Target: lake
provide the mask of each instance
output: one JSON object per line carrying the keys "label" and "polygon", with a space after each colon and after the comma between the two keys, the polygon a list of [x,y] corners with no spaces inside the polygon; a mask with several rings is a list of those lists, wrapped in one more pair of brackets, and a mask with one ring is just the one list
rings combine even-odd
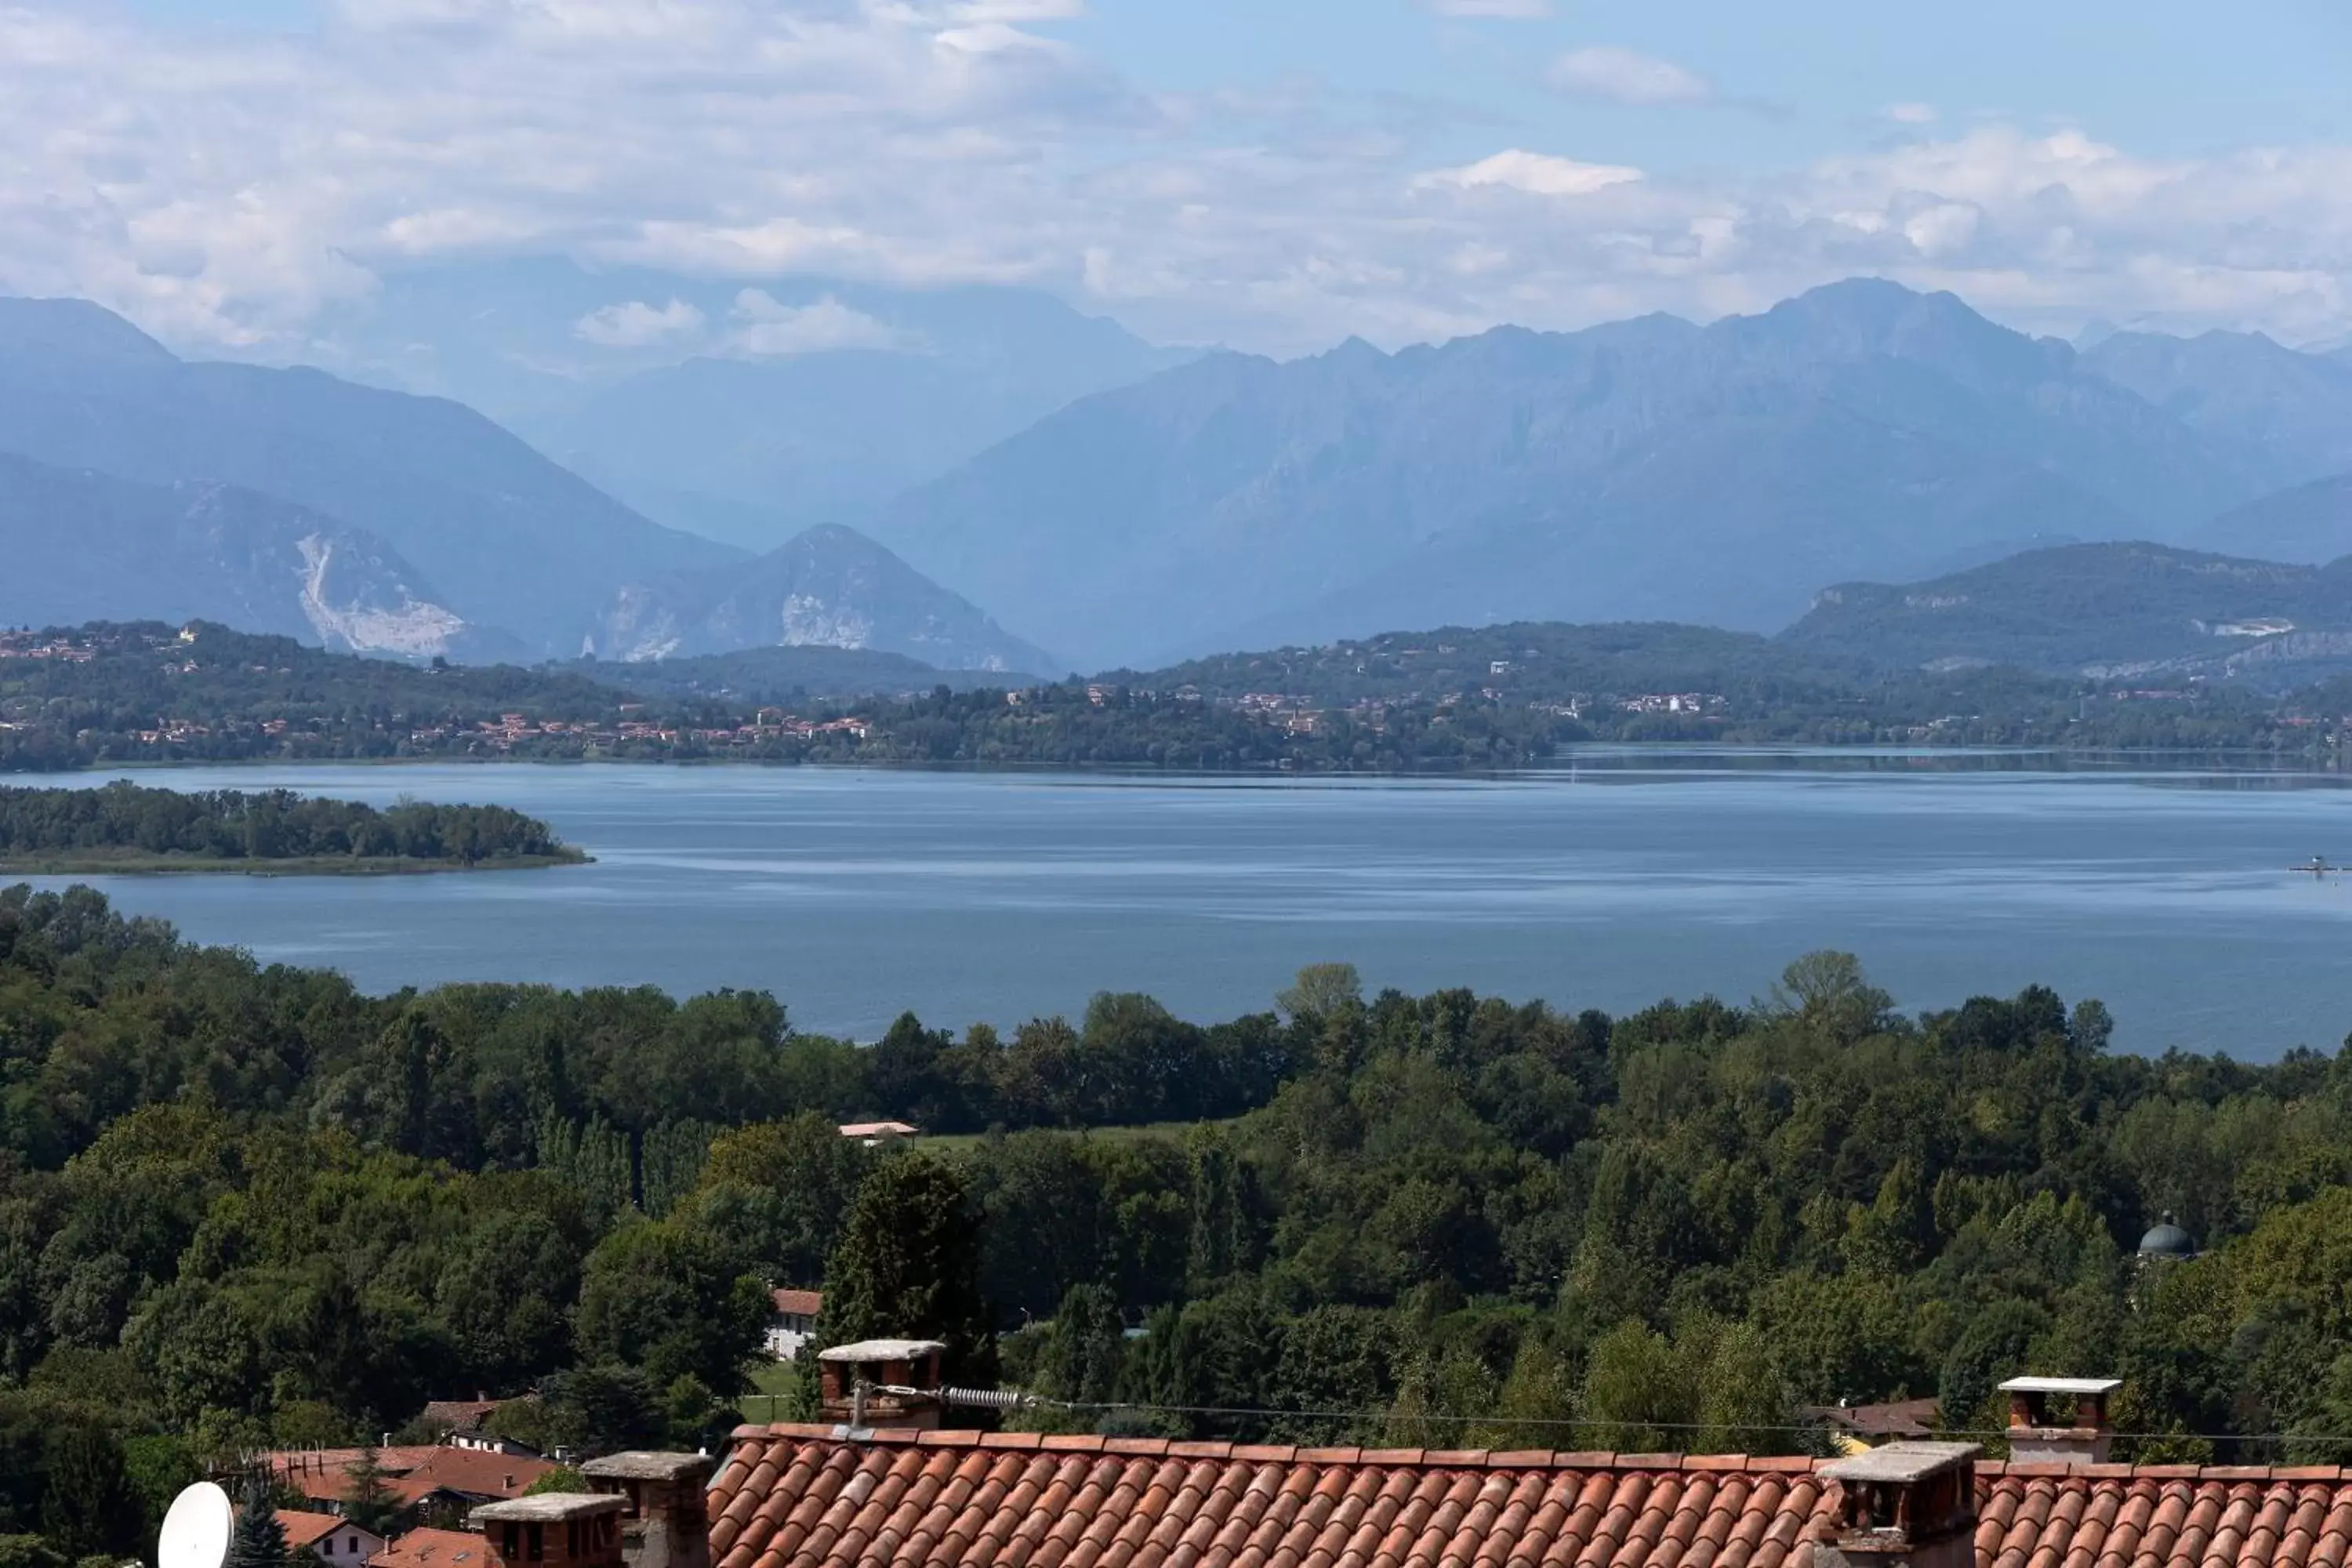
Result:
{"label": "lake", "polygon": [[[186,788],[281,786],[388,805],[397,796],[506,804],[545,818],[597,864],[549,871],[373,879],[93,878],[124,910],[168,917],[193,939],[246,946],[261,958],[340,968],[371,991],[460,979],[770,990],[801,1026],[870,1038],[908,1007],[943,1026],[1077,1012],[1096,990],[1144,990],[1199,1021],[1261,1008],[1303,963],[1345,959],[1375,988],[1461,986],[1572,1008],[1633,1009],[1668,994],[1747,1000],[1806,950],[1847,948],[1910,1010],[2041,984],[2108,1003],[2124,1049],[2182,1046],[2266,1059],[2299,1043],[2332,1049],[2352,1026],[2352,885],[2285,869],[2315,854],[2352,861],[2352,797],[2336,776],[1991,755],[1711,752],[1592,749],[1552,770],[1503,779],[1353,780],[611,766],[271,767],[147,772],[140,782]],[[6,783],[103,783],[103,774]]]}

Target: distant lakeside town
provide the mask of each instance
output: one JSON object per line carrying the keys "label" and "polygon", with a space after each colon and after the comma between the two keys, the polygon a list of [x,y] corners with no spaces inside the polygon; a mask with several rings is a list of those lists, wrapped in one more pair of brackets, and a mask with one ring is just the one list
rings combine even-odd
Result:
{"label": "distant lakeside town", "polygon": [[2284,696],[2200,679],[2069,681],[1998,668],[1891,677],[1792,662],[1757,641],[1690,628],[1510,627],[1205,660],[1173,668],[1033,685],[970,684],[882,695],[818,696],[781,678],[685,679],[662,667],[478,667],[364,658],[207,625],[146,624],[0,633],[0,770],[24,772],[256,761],[499,761],[1114,766],[1207,771],[1391,772],[1517,769],[1581,742],[2045,747],[2257,752],[2305,763],[2334,763],[2352,720],[2352,691],[2324,685]]}

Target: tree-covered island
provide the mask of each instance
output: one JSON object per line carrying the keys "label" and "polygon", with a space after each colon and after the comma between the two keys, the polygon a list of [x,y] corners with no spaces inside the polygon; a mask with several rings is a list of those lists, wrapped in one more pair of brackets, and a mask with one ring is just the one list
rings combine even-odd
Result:
{"label": "tree-covered island", "polygon": [[178,792],[117,782],[100,788],[0,788],[0,872],[48,875],[117,872],[266,871],[274,874],[371,873],[535,868],[583,863],[584,853],[562,842],[546,824],[504,806],[401,802],[388,810],[284,790]]}

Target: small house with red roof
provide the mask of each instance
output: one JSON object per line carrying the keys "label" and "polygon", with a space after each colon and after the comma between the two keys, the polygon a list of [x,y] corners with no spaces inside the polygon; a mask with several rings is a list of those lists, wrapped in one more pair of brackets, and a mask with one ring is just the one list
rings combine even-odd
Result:
{"label": "small house with red roof", "polygon": [[331,1512],[278,1510],[275,1515],[284,1533],[289,1552],[307,1552],[322,1563],[346,1568],[361,1568],[386,1546],[384,1538]]}

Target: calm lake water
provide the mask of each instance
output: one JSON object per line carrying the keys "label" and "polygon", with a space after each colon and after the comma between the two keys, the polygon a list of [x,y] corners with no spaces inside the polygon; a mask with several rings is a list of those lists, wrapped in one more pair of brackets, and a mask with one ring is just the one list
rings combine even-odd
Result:
{"label": "calm lake water", "polygon": [[377,879],[95,878],[123,909],[168,917],[196,940],[244,945],[264,959],[339,967],[372,991],[460,979],[769,989],[804,1027],[872,1037],[906,1007],[949,1026],[1079,1011],[1096,990],[1145,990],[1196,1020],[1261,1009],[1302,963],[1346,959],[1374,986],[1448,986],[1616,1011],[1708,992],[1745,1001],[1808,949],[1847,948],[1909,1009],[2042,984],[2109,1004],[2126,1049],[2180,1045],[2264,1059],[2299,1043],[2331,1048],[2352,1028],[2352,882],[2288,873],[2311,855],[2352,861],[2352,795],[2332,776],[2125,764],[2059,768],[2044,758],[1603,752],[1546,773],[1499,780],[1338,781],[642,767],[282,767],[179,771],[142,780],[184,788],[283,786],[389,805],[396,796],[505,803],[545,818],[598,863],[556,871]]}

